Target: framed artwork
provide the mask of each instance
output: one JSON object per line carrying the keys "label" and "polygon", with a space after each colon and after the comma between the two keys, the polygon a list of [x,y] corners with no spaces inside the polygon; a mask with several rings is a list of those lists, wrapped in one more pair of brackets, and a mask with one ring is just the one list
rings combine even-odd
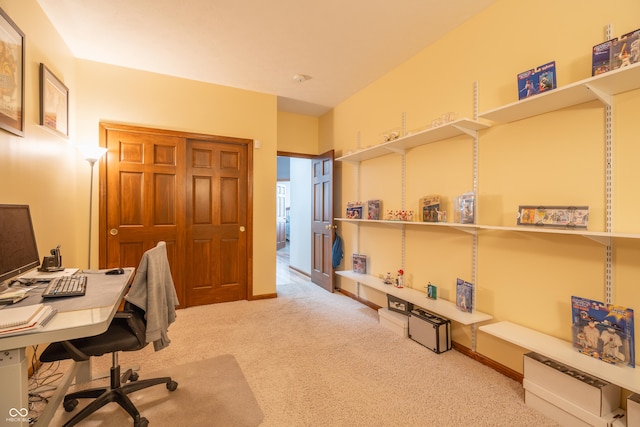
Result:
{"label": "framed artwork", "polygon": [[52,130],[65,137],[69,137],[68,126],[69,96],[69,90],[42,62],[40,65],[40,125]]}
{"label": "framed artwork", "polygon": [[16,135],[24,136],[24,53],[25,48],[24,41],[25,37],[23,33],[2,9],[0,9],[0,128]]}

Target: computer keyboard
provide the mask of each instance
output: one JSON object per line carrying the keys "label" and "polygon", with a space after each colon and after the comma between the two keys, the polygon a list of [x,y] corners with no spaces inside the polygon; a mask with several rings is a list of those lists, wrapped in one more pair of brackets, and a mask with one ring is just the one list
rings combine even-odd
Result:
{"label": "computer keyboard", "polygon": [[86,291],[87,275],[75,275],[71,276],[63,276],[52,280],[42,294],[43,299],[44,298],[80,296],[85,295]]}

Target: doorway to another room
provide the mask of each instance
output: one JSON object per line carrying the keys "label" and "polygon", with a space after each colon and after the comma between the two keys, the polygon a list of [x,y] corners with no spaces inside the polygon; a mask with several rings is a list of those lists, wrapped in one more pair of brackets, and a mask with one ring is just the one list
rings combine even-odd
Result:
{"label": "doorway to another room", "polygon": [[311,248],[312,198],[311,190],[312,186],[312,159],[305,158],[278,156],[277,161],[277,182],[276,187],[277,209],[277,227],[276,285],[279,286],[310,281],[312,262]]}

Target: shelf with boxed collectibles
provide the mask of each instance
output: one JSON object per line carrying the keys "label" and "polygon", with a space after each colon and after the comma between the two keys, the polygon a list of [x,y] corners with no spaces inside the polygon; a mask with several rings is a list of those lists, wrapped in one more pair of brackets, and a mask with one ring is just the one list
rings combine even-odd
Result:
{"label": "shelf with boxed collectibles", "polygon": [[524,226],[515,225],[513,226],[493,225],[471,224],[465,224],[449,222],[434,222],[402,221],[352,219],[344,218],[334,218],[335,221],[346,223],[365,224],[382,224],[395,226],[428,227],[443,227],[453,229],[471,234],[475,234],[479,231],[505,231],[521,233],[536,233],[580,236],[605,245],[609,244],[612,238],[631,239],[640,239],[640,233],[611,232],[599,231],[591,231],[583,229]]}
{"label": "shelf with boxed collectibles", "polygon": [[472,313],[464,312],[457,307],[456,302],[451,302],[440,298],[436,299],[432,299],[428,298],[427,293],[409,287],[399,288],[392,285],[387,285],[383,283],[383,279],[370,274],[359,274],[352,271],[336,271],[335,273],[340,276],[359,283],[363,285],[413,304],[433,313],[465,325],[470,325],[486,321],[492,319],[491,315],[474,310]]}
{"label": "shelf with boxed collectibles", "polygon": [[601,74],[590,77],[525,99],[520,100],[480,113],[479,118],[498,123],[509,123],[592,101],[599,100],[606,105],[611,105],[611,96],[640,88],[640,62],[629,66],[623,67]]}

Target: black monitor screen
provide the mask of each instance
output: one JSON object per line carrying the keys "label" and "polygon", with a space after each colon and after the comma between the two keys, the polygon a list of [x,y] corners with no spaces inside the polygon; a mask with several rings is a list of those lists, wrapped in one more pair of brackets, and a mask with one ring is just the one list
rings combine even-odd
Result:
{"label": "black monitor screen", "polygon": [[0,205],[0,283],[20,275],[25,272],[39,266],[39,256],[30,214],[29,205]]}

